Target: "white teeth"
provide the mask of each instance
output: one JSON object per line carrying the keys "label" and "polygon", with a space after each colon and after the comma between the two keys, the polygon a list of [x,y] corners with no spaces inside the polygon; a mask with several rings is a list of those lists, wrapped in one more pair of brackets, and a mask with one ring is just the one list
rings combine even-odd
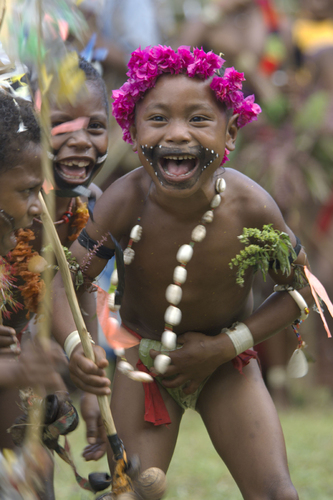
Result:
{"label": "white teeth", "polygon": [[67,166],[71,167],[72,166],[76,166],[81,168],[84,167],[84,168],[89,166],[90,162],[91,161],[85,160],[71,160],[73,161],[67,160],[61,160],[60,163]]}
{"label": "white teeth", "polygon": [[166,159],[177,160],[179,161],[189,159],[195,159],[196,157],[192,155],[183,155],[179,156],[165,156],[164,158]]}
{"label": "white teeth", "polygon": [[85,178],[85,176],[75,175],[77,176],[73,175],[68,175],[63,172],[62,173],[62,177],[72,180],[74,179],[76,180],[80,180],[84,178]]}

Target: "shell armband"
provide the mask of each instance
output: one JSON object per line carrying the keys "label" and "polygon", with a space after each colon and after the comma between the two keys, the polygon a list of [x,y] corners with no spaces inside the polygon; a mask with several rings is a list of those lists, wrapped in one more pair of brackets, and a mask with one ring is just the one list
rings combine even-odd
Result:
{"label": "shell armband", "polygon": [[289,294],[294,300],[300,309],[301,313],[300,318],[299,316],[299,321],[304,321],[308,316],[310,311],[306,302],[302,295],[296,290],[292,287],[287,285],[275,285],[274,287],[274,291],[277,292],[283,291],[287,291]]}

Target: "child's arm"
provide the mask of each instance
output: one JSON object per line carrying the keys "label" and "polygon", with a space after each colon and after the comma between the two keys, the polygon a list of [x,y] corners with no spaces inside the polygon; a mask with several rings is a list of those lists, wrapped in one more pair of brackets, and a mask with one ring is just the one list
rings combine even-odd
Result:
{"label": "child's arm", "polygon": [[54,370],[54,362],[52,352],[47,353],[29,341],[24,344],[24,348],[22,353],[19,357],[10,359],[6,358],[0,360],[0,386],[8,388],[19,387],[37,386],[41,385],[47,389],[51,390],[55,390],[63,386],[62,380],[59,374]]}
{"label": "child's arm", "polygon": [[[234,343],[226,333],[221,333],[215,336],[209,336],[196,332],[188,332],[178,337],[177,343],[183,344],[182,348],[170,353],[171,364],[163,375],[164,379],[163,384],[169,388],[177,387],[187,383],[188,387],[183,391],[188,394],[193,393],[205,379],[213,373],[220,365],[229,361],[237,356]],[[287,291],[285,292],[273,292],[258,309],[241,322],[249,329],[252,343],[251,347],[267,339],[293,323],[301,314],[300,308]],[[265,216],[258,215],[259,210],[254,210],[254,227],[262,228],[264,224],[273,223],[273,227],[288,234],[294,247],[296,243],[296,237],[288,227],[274,201],[261,191],[257,192],[260,207],[265,206]],[[277,284],[294,286],[295,272],[291,267],[291,273],[287,276],[280,272],[276,273],[272,269],[269,273],[271,277]],[[297,290],[304,298],[308,306],[312,306],[313,300],[309,285]],[[309,264],[303,248],[294,263],[302,266]],[[151,350],[151,355],[154,359],[159,352]],[[166,380],[167,377],[175,377],[171,380]]]}
{"label": "child's arm", "polygon": [[[183,393],[188,394],[195,392],[202,382],[216,370],[220,365],[229,361],[236,356],[234,344],[226,333],[221,333],[215,336],[209,336],[196,332],[188,332],[178,337],[177,342],[183,344],[182,348],[170,353],[171,363],[164,375],[163,386],[170,388],[177,387],[187,383],[188,385]],[[300,317],[300,309],[292,297],[286,292],[274,292],[258,309],[243,322],[249,329],[253,338],[254,346],[282,330],[291,324]],[[313,300],[308,286],[299,291],[306,301],[308,306],[312,306]],[[150,350],[151,357],[155,358],[159,352]],[[306,261],[303,252],[300,256],[303,265]],[[176,377],[168,381],[167,377]],[[292,275],[290,275],[290,283],[292,283]],[[287,283],[284,276],[283,283]]]}
{"label": "child's arm", "polygon": [[[104,349],[96,345],[93,345],[95,356],[95,363],[85,357],[82,346],[83,345],[79,344],[74,349],[70,358],[69,368],[73,382],[82,390],[98,395],[107,395],[111,393],[109,387],[110,382],[106,375],[104,370],[108,365]],[[60,272],[58,272],[54,280],[53,291],[53,316],[52,333],[59,344],[63,347],[68,336],[77,329],[67,300],[64,286]],[[107,261],[103,259],[93,256],[90,261],[89,267],[86,273],[86,278],[92,280],[102,271]],[[79,264],[82,264],[87,255],[86,249],[81,246],[76,240],[70,249]],[[83,293],[83,286],[77,292],[79,300]]]}
{"label": "child's arm", "polygon": [[1,325],[0,326],[0,355],[2,354],[6,354],[11,353],[18,354],[20,353],[20,349],[18,346],[18,339],[17,339],[15,330],[13,328]]}

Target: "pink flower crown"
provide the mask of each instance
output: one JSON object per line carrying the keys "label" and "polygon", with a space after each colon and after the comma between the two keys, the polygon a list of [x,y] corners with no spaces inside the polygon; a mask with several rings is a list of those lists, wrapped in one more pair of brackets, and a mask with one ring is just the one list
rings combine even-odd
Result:
{"label": "pink flower crown", "polygon": [[[215,74],[223,65],[225,60],[211,51],[206,53],[203,49],[193,48],[193,54],[188,46],[180,46],[176,52],[170,47],[159,45],[142,49],[140,48],[133,52],[128,64],[129,69],[127,73],[128,79],[119,89],[112,92],[113,103],[112,108],[113,115],[123,131],[123,138],[125,142],[132,143],[130,128],[134,123],[135,107],[137,102],[143,98],[146,91],[154,86],[158,77],[164,73],[176,74],[183,73],[190,77],[199,77],[206,80]],[[242,83],[245,79],[244,74],[236,71],[232,66],[225,69],[223,76],[214,75],[210,86],[215,93],[217,99],[225,104],[227,108],[233,108],[233,114],[239,114],[236,125],[240,128],[256,119],[261,110],[260,106],[254,102],[254,94],[245,98],[242,89]],[[227,160],[228,151],[226,149],[222,164]]]}

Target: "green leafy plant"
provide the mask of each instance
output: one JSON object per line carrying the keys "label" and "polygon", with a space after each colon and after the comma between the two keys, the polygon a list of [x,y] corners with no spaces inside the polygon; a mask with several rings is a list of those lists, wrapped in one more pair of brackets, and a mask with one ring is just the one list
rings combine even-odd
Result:
{"label": "green leafy plant", "polygon": [[264,225],[262,230],[255,228],[243,228],[243,234],[237,237],[246,246],[242,251],[233,258],[229,264],[230,268],[238,267],[236,281],[240,286],[244,286],[244,277],[246,270],[250,267],[254,268],[254,271],[260,270],[265,281],[271,264],[272,269],[276,272],[280,271],[287,276],[291,273],[291,265],[289,259],[290,254],[296,260],[296,254],[292,245],[288,234],[272,228],[272,224]]}

